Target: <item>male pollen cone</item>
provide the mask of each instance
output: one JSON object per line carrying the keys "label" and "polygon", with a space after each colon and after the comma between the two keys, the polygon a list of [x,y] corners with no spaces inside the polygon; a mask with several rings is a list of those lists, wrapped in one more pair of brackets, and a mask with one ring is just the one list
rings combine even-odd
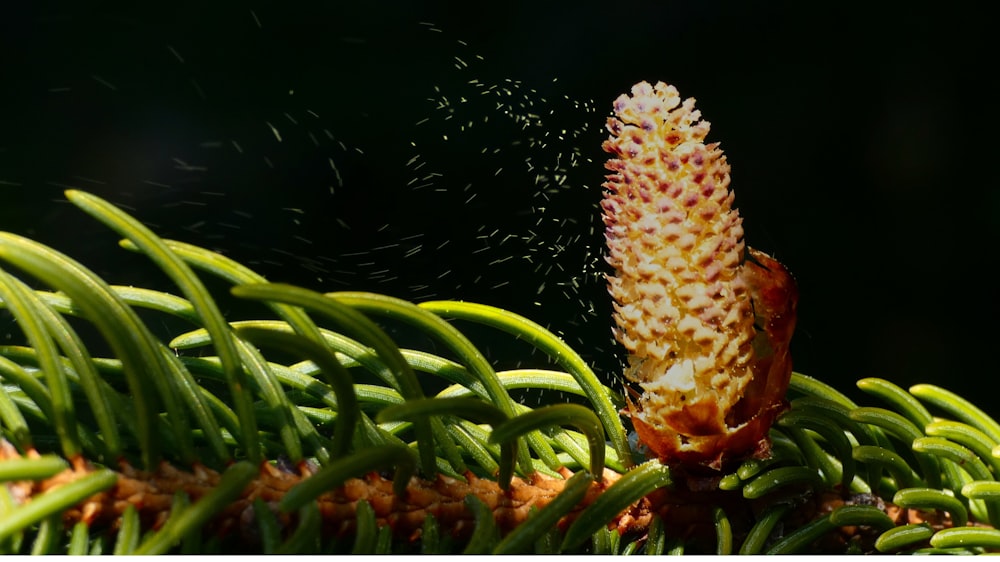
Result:
{"label": "male pollen cone", "polygon": [[784,399],[791,373],[789,343],[794,329],[797,289],[789,272],[769,255],[744,247],[742,223],[729,188],[729,166],[718,144],[703,143],[711,124],[701,120],[693,98],[682,101],[674,86],[641,82],[614,102],[615,118],[608,118],[609,139],[602,146],[611,156],[602,204],[609,263],[616,271],[607,281],[614,301],[615,337],[630,353],[626,376],[643,389],[637,403],[629,402],[629,413],[641,442],[666,463],[694,468],[700,466],[720,469],[729,461],[768,454],[768,431],[776,416],[787,406]]}

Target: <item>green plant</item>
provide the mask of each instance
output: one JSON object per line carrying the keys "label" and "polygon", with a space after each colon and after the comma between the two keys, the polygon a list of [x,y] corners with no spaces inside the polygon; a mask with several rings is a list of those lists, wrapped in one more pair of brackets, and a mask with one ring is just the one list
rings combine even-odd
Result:
{"label": "green plant", "polygon": [[[0,457],[0,544],[5,552],[206,552],[240,545],[258,552],[575,551],[630,553],[702,549],[741,553],[843,550],[978,552],[998,546],[998,503],[1000,425],[962,398],[936,387],[918,384],[907,392],[882,379],[865,379],[858,386],[882,405],[860,407],[827,385],[796,373],[790,382],[791,407],[771,430],[773,457],[744,463],[696,489],[655,460],[636,465],[620,418],[618,393],[600,383],[579,356],[559,339],[525,318],[484,305],[446,301],[415,304],[370,293],[318,294],[301,288],[272,284],[226,257],[178,242],[161,240],[132,218],[92,194],[67,192],[71,201],[124,236],[123,247],[147,253],[178,284],[183,295],[107,284],[74,260],[27,238],[0,234],[0,298],[23,332],[26,345],[0,346],[0,417],[5,445]],[[554,359],[563,370],[523,369],[498,373],[455,325],[444,318],[484,324],[530,344]],[[275,318],[227,322],[195,272],[231,282],[233,295],[267,304]],[[405,324],[436,341],[441,352],[400,349],[372,319]],[[577,397],[578,403],[527,408],[511,398],[513,389],[545,390]],[[170,338],[157,337],[138,309],[191,323],[193,329]],[[93,357],[78,325],[94,324],[114,356]],[[503,506],[504,489],[522,494],[516,505]],[[424,393],[430,379],[445,387],[430,398]],[[33,289],[27,281],[56,290]],[[404,507],[392,496],[410,498]]]}
{"label": "green plant", "polygon": [[[615,106],[623,121],[611,121],[613,162],[605,208],[613,264],[623,280],[612,281],[620,339],[632,355],[629,375],[644,391],[629,401],[599,380],[579,354],[552,333],[528,319],[495,307],[459,301],[411,302],[363,291],[320,294],[302,287],[273,283],[228,257],[181,242],[162,239],[130,215],[91,193],[67,191],[71,203],[121,236],[123,248],[145,255],[170,280],[176,292],[111,284],[68,256],[27,237],[0,232],[0,303],[19,328],[0,349],[0,553],[136,554],[233,552],[278,553],[768,553],[818,552],[981,553],[1000,548],[1000,424],[963,398],[930,384],[903,389],[883,379],[862,379],[857,386],[877,404],[860,406],[822,382],[792,371],[786,354],[794,319],[795,287],[781,265],[758,251],[745,260],[738,217],[730,207],[727,166],[716,146],[701,144],[709,126],[665,84],[640,84]],[[488,328],[491,338],[520,340],[537,366],[498,372],[471,335],[470,325]],[[705,199],[674,194],[709,225],[714,217],[723,227],[698,240],[699,227],[671,219],[671,204],[644,193],[648,177],[664,192],[681,182]],[[714,260],[699,258],[702,247],[725,248]],[[675,235],[678,247],[660,248],[660,237]],[[670,292],[682,293],[670,307],[659,306]],[[639,429],[637,442],[629,439],[629,423]],[[647,127],[648,109],[661,121]]]}

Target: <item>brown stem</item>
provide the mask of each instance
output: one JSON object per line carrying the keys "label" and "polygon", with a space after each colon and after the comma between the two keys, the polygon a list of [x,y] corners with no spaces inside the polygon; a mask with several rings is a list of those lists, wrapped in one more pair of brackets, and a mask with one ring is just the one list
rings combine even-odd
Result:
{"label": "brown stem", "polygon": [[[348,480],[344,485],[317,498],[326,536],[347,535],[356,529],[356,512],[359,501],[366,501],[372,506],[378,525],[391,527],[397,537],[406,540],[418,540],[425,519],[432,514],[443,528],[459,539],[470,535],[475,521],[464,500],[469,495],[475,495],[491,509],[498,527],[504,533],[524,523],[533,508],[542,508],[559,495],[572,473],[563,468],[562,479],[537,473],[528,478],[514,478],[509,490],[503,491],[495,481],[467,474],[465,481],[440,475],[434,480],[411,478],[404,498],[394,495],[392,481],[374,473]],[[746,532],[756,513],[775,500],[796,503],[796,512],[786,519],[786,532],[845,503],[869,503],[879,506],[899,524],[926,521],[939,528],[951,525],[950,519],[943,514],[904,510],[875,496],[844,496],[830,491],[814,495],[805,490],[786,492],[783,497],[749,501],[738,492],[723,492],[706,479],[679,477],[671,488],[658,489],[618,514],[608,524],[623,536],[644,537],[655,514],[661,517],[669,535],[702,543],[711,550],[714,539],[713,507],[724,508],[738,535]],[[83,520],[91,525],[115,527],[128,505],[136,507],[145,528],[158,528],[168,517],[175,493],[182,490],[194,502],[213,489],[221,478],[220,472],[199,465],[186,472],[165,462],[155,471],[141,471],[123,461],[115,486],[66,511],[63,517],[67,526]],[[252,505],[258,497],[273,510],[285,530],[293,528],[292,515],[279,513],[277,505],[290,489],[313,473],[306,467],[298,474],[264,462],[258,475],[246,488],[238,499],[216,516],[209,529],[221,535],[237,532],[245,544],[257,543],[257,526]],[[93,465],[81,458],[73,466],[46,480],[6,483],[16,503],[26,503],[38,494],[61,487],[94,471]],[[622,475],[606,469],[602,482],[593,483],[582,501],[559,522],[562,530]],[[860,529],[845,529],[828,539],[832,549],[849,538],[866,534]],[[0,441],[0,461],[20,456],[11,445]]]}

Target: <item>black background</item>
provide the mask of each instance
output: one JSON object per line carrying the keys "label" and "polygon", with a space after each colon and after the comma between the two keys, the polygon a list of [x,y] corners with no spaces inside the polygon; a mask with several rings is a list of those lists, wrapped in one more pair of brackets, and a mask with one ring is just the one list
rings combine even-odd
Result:
{"label": "black background", "polygon": [[793,346],[796,369],[853,392],[853,380],[876,375],[903,385],[930,381],[963,393],[996,415],[997,300],[994,270],[1000,200],[996,176],[996,40],[986,12],[962,3],[605,2],[375,2],[175,2],[124,8],[109,4],[3,7],[0,110],[0,228],[37,238],[75,256],[115,283],[157,284],[162,281],[114,244],[116,238],[66,204],[61,192],[68,187],[90,190],[126,207],[161,234],[223,251],[275,280],[299,283],[320,290],[362,289],[413,299],[452,298],[484,302],[524,313],[564,335],[610,381],[619,371],[603,279],[601,230],[595,207],[601,196],[603,126],[613,99],[639,80],[666,80],[697,102],[733,167],[733,184],[749,244],[777,256],[797,276],[801,293],[799,326]]}

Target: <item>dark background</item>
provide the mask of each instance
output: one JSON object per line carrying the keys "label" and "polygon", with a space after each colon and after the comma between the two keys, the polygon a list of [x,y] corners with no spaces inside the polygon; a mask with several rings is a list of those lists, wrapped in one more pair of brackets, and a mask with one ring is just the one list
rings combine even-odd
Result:
{"label": "dark background", "polygon": [[0,228],[34,237],[82,260],[114,283],[161,284],[137,259],[113,246],[116,238],[66,203],[61,192],[68,187],[90,190],[128,208],[162,235],[218,249],[272,278],[323,290],[362,289],[413,299],[452,298],[484,302],[524,313],[566,336],[609,381],[619,373],[603,279],[602,236],[595,206],[601,198],[603,125],[614,98],[639,80],[666,80],[697,102],[733,167],[733,184],[749,244],[777,256],[797,276],[802,297],[794,350],[797,370],[831,382],[853,395],[854,379],[881,376],[904,386],[929,381],[963,393],[995,415],[998,298],[994,283],[1000,198],[993,166],[997,156],[996,40],[987,14],[966,4],[751,2],[372,2],[263,3],[213,2],[122,8],[109,4],[6,8],[0,20]]}

